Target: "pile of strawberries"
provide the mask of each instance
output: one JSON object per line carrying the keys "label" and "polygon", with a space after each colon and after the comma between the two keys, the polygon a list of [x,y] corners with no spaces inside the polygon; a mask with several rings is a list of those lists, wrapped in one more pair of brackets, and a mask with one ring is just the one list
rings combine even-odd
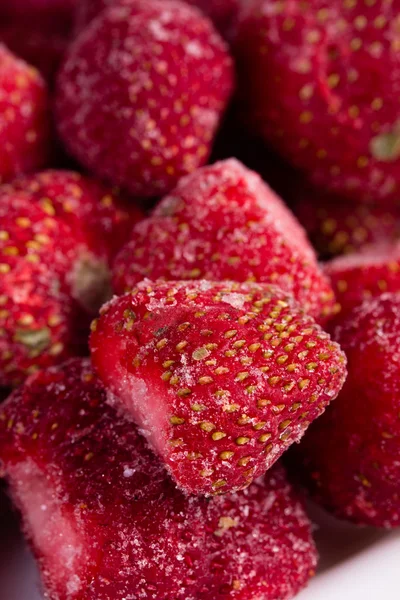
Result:
{"label": "pile of strawberries", "polygon": [[0,407],[0,466],[40,569],[45,598],[60,600],[289,600],[301,590],[316,571],[317,555],[301,493],[293,487],[279,459],[284,453],[289,475],[332,514],[358,524],[392,528],[400,526],[400,49],[400,0],[307,0],[5,0],[0,7],[0,389],[8,398]]}

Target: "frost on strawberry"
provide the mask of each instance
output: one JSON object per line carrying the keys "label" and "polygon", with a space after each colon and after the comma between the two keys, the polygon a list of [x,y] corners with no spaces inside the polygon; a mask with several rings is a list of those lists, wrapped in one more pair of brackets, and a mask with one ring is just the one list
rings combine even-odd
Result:
{"label": "frost on strawberry", "polygon": [[315,0],[311,2],[271,0],[261,0],[249,4],[242,17],[235,46],[238,68],[243,117],[257,133],[270,142],[281,154],[306,173],[317,184],[355,200],[392,204],[398,201],[400,178],[400,116],[398,100],[400,58],[399,47],[399,7],[397,1],[375,0],[367,1]]}
{"label": "frost on strawberry", "polygon": [[98,16],[70,47],[58,77],[56,111],[56,120],[60,134],[72,155],[97,175],[125,188],[134,196],[159,196],[173,188],[181,176],[192,171],[207,161],[213,139],[233,88],[233,62],[227,51],[227,47],[208,19],[196,9],[176,0],[145,0],[125,1],[121,0]]}
{"label": "frost on strawberry", "polygon": [[38,368],[63,360],[70,352],[76,353],[83,339],[76,331],[71,331],[71,325],[75,318],[75,309],[65,277],[70,268],[77,260],[77,246],[66,225],[48,214],[42,207],[31,203],[25,195],[16,193],[12,196],[12,202],[5,201],[0,197],[0,217],[1,221],[0,238],[0,385],[7,386],[18,384],[28,374]]}
{"label": "frost on strawberry", "polygon": [[4,46],[0,42],[0,183],[11,179],[21,173],[33,171],[44,166],[48,158],[50,145],[49,124],[49,102],[47,89],[44,81],[35,69],[16,57]]}
{"label": "frost on strawberry", "polygon": [[107,265],[111,264],[115,254],[129,238],[130,232],[134,224],[142,218],[142,214],[139,208],[120,193],[118,189],[106,186],[91,178],[84,176],[77,172],[61,170],[47,170],[13,180],[11,184],[0,187],[0,197],[9,196],[16,192],[24,192],[31,201],[46,207],[48,211],[61,219],[71,228],[76,239],[89,247],[90,251],[102,259]]}
{"label": "frost on strawberry", "polygon": [[319,326],[284,292],[269,285],[207,282],[156,282],[144,281],[130,293],[114,300],[103,308],[99,321],[94,323],[90,342],[94,364],[101,378],[112,394],[110,399],[117,401],[132,415],[154,449],[163,459],[181,488],[192,493],[217,494],[242,489],[267,470],[293,441],[298,441],[310,423],[319,416],[341,388],[345,374],[345,359],[339,348]]}
{"label": "frost on strawberry", "polygon": [[347,312],[361,303],[365,299],[378,296],[385,292],[395,292],[400,291],[400,242],[384,242],[366,247],[358,252],[348,256],[338,257],[325,264],[325,273],[329,277],[337,299],[343,313]]}
{"label": "frost on strawberry", "polygon": [[307,517],[280,468],[275,468],[264,482],[260,481],[243,494],[210,500],[187,496],[179,491],[130,421],[125,419],[106,403],[106,394],[87,361],[75,360],[32,376],[0,409],[0,454],[2,470],[9,483],[12,497],[21,514],[26,535],[37,557],[44,587],[49,597],[61,600],[168,600],[208,600],[249,599],[262,590],[264,599],[290,598],[305,585],[315,568],[316,554]]}
{"label": "frost on strawberry", "polygon": [[213,531],[209,538],[209,551],[211,555],[210,570],[212,577],[205,583],[209,594],[204,596],[204,600],[222,600],[229,598],[240,600],[291,598],[300,591],[314,574],[317,560],[315,549],[310,540],[309,522],[304,513],[304,508],[288,482],[283,468],[278,464],[271,469],[263,479],[259,479],[240,493],[215,497],[209,507],[208,531]]}
{"label": "frost on strawberry", "polygon": [[110,261],[132,225],[138,218],[138,209],[125,207],[114,196],[97,184],[74,173],[48,171],[15,180],[12,184],[0,186],[0,385],[13,386],[21,382],[26,375],[40,368],[59,363],[67,357],[82,353],[85,349],[90,322],[100,306],[110,295]]}
{"label": "frost on strawberry", "polygon": [[175,190],[161,201],[151,216],[133,229],[131,240],[117,257],[114,267],[114,288],[117,293],[127,291],[144,278],[175,280],[192,280],[197,279],[251,281],[276,284],[293,295],[311,315],[317,318],[327,317],[334,309],[334,297],[328,281],[319,266],[314,252],[303,229],[283,203],[255,172],[249,170],[236,160],[230,159],[201,169],[181,180]]}
{"label": "frost on strawberry", "polygon": [[399,376],[400,360],[400,294],[385,294],[377,298],[365,300],[363,304],[337,320],[333,336],[341,345],[348,358],[348,378],[339,396],[322,417],[311,426],[299,448],[297,459],[302,468],[303,480],[309,488],[314,498],[339,517],[362,524],[391,528],[400,526],[400,466],[399,462],[400,442],[400,380]]}

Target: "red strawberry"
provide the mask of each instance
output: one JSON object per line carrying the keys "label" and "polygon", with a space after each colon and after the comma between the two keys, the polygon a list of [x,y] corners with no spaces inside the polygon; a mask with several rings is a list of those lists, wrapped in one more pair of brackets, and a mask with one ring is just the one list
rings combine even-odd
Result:
{"label": "red strawberry", "polygon": [[60,134],[72,154],[86,166],[100,176],[126,188],[135,196],[155,196],[166,192],[174,186],[180,177],[206,162],[213,137],[232,90],[233,78],[233,66],[224,43],[208,21],[195,9],[175,0],[135,0],[121,3],[103,12],[72,45],[59,75],[56,112]]}
{"label": "red strawberry", "polygon": [[94,323],[90,344],[95,367],[106,386],[132,415],[156,452],[161,456],[180,487],[189,492],[209,495],[242,489],[267,470],[293,442],[299,440],[305,430],[340,390],[345,374],[345,359],[338,346],[332,343],[328,335],[281,290],[268,285],[206,282],[162,282],[154,284],[146,280],[130,293],[103,307],[100,320]]}
{"label": "red strawberry", "polygon": [[310,187],[304,187],[299,193],[297,188],[297,201],[295,207],[295,213],[299,220],[306,230],[317,251],[325,258],[332,257],[336,255],[352,253],[368,244],[398,239],[400,235],[400,208],[388,209],[379,205],[352,205],[342,198]]}
{"label": "red strawberry", "polygon": [[36,70],[17,58],[0,44],[0,182],[8,180],[22,172],[32,171],[41,167],[45,164],[48,157],[49,145],[49,109],[46,85]]}
{"label": "red strawberry", "polygon": [[37,202],[52,214],[60,218],[70,226],[73,231],[75,238],[86,244],[96,255],[103,258],[106,263],[110,263],[116,253],[128,239],[133,225],[143,217],[139,208],[122,197],[118,190],[109,188],[92,179],[83,176],[77,172],[56,170],[48,170],[14,180],[10,185],[0,187],[0,196],[11,196],[16,192],[24,192],[32,202]]}
{"label": "red strawberry", "polygon": [[385,292],[395,292],[400,291],[400,240],[399,242],[375,244],[365,248],[356,253],[334,259],[326,264],[325,271],[330,279],[342,311],[346,312],[358,305],[365,299],[377,296]]}
{"label": "red strawberry", "polygon": [[337,515],[360,524],[367,524],[382,527],[400,527],[400,422],[399,418],[400,410],[400,294],[385,294],[378,298],[368,300],[338,321],[334,334],[335,339],[341,344],[348,358],[348,378],[337,399],[326,412],[308,431],[299,449],[306,481],[315,499]]}
{"label": "red strawberry", "polygon": [[250,599],[260,592],[265,600],[290,597],[305,585],[315,566],[316,555],[310,532],[310,526],[303,509],[289,486],[281,469],[274,469],[264,484],[260,481],[241,495],[206,500],[184,495],[177,490],[158,461],[151,453],[131,423],[120,416],[105,402],[106,395],[87,363],[76,360],[35,375],[10,397],[0,412],[0,457],[16,504],[22,513],[26,533],[38,559],[43,581],[50,597],[66,600],[123,600],[134,594],[145,600],[223,600],[231,598]]}
{"label": "red strawberry", "polygon": [[[224,37],[230,38],[233,34],[240,10],[244,0],[182,0],[186,3],[200,8],[204,13],[210,17],[216,27]],[[117,0],[81,0],[78,4],[76,10],[76,28],[79,33],[89,22],[106,8],[117,3]]]}
{"label": "red strawberry", "polygon": [[117,293],[127,291],[146,276],[152,279],[197,279],[251,281],[275,283],[292,294],[314,317],[327,316],[333,311],[334,299],[332,291],[317,263],[314,252],[302,228],[280,199],[265,185],[257,174],[247,169],[236,160],[230,159],[204,168],[181,180],[176,189],[157,206],[151,217],[134,228],[131,240],[117,258],[114,268],[114,286]]}
{"label": "red strawberry", "polygon": [[310,2],[271,0],[261,0],[251,3],[241,21],[236,44],[239,72],[239,85],[243,98],[243,112],[256,130],[287,158],[310,175],[315,183],[357,200],[394,202],[398,199],[400,178],[400,114],[398,102],[400,60],[399,7],[396,1],[376,0],[363,2],[335,0],[314,0]]}
{"label": "red strawberry", "polygon": [[303,506],[297,500],[281,466],[277,465],[268,472],[264,480],[259,479],[248,488],[238,494],[221,496],[214,498],[209,511],[214,517],[208,529],[212,532],[210,549],[212,553],[210,569],[213,575],[213,580],[207,582],[208,595],[203,596],[207,600],[222,600],[228,598],[239,600],[253,600],[257,598],[265,600],[288,599],[297,594],[315,572],[316,560],[315,548],[310,543],[309,525],[304,518]]}
{"label": "red strawberry", "polygon": [[62,361],[65,357],[78,352],[81,339],[76,339],[77,322],[73,332],[71,326],[75,318],[75,308],[71,300],[69,287],[65,280],[66,274],[78,260],[78,247],[67,226],[47,213],[24,196],[15,194],[9,203],[0,198],[0,334],[0,386],[17,385],[25,376],[41,367]]}
{"label": "red strawberry", "polygon": [[94,182],[74,173],[49,171],[16,180],[13,184],[0,187],[0,385],[14,385],[20,382],[26,374],[45,366],[61,362],[64,358],[83,352],[90,321],[110,293],[110,279],[109,262],[137,215],[137,209],[126,207],[106,189]]}

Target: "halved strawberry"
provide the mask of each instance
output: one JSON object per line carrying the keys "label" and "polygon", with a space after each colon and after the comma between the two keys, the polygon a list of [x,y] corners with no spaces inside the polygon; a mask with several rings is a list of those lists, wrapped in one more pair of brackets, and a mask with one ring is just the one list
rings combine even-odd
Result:
{"label": "halved strawberry", "polygon": [[87,361],[75,360],[32,376],[0,409],[0,460],[15,503],[22,513],[25,532],[38,560],[44,586],[49,597],[72,600],[125,600],[132,596],[146,600],[249,600],[262,593],[263,599],[290,598],[305,585],[315,568],[316,554],[307,517],[301,504],[288,483],[281,467],[275,468],[264,482],[260,481],[244,493],[210,500],[187,496],[179,492],[132,423],[125,419],[106,403],[106,394]]}
{"label": "halved strawberry", "polygon": [[283,291],[268,285],[208,282],[204,281],[153,283],[147,280],[128,294],[116,299],[104,307],[99,321],[94,323],[90,342],[94,364],[106,387],[134,418],[156,452],[161,456],[180,487],[189,492],[211,495],[242,489],[267,470],[291,443],[299,440],[311,421],[320,415],[342,386],[345,374],[345,357],[324,331]]}
{"label": "halved strawberry", "polygon": [[319,266],[314,252],[303,229],[288,209],[255,172],[249,170],[233,158],[200,169],[181,180],[175,190],[161,201],[151,216],[133,229],[131,240],[117,257],[114,268],[114,288],[118,294],[127,291],[144,278],[173,280],[196,279],[250,281],[276,284],[294,296],[312,316],[325,319],[334,309],[334,296],[327,280]]}

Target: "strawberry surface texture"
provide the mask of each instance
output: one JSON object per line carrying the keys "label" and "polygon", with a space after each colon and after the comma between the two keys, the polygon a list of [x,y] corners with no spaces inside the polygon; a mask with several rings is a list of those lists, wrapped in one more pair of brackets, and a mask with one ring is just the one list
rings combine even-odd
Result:
{"label": "strawberry surface texture", "polygon": [[400,294],[385,294],[380,297],[366,300],[336,324],[333,335],[346,353],[348,361],[348,377],[341,393],[318,421],[310,427],[299,449],[298,461],[302,464],[304,479],[314,498],[337,516],[362,524],[391,528],[400,526],[399,445],[400,439],[399,411],[400,311]]}
{"label": "strawberry surface texture", "polygon": [[110,400],[120,404],[135,420],[153,448],[162,458],[180,487],[188,492],[208,495],[226,493],[244,488],[266,471],[293,442],[299,440],[309,425],[336,396],[342,386],[346,371],[345,358],[338,345],[284,292],[269,285],[207,282],[144,282],[130,293],[115,299],[102,309],[100,319],[93,323],[90,344],[95,368],[111,393]]}
{"label": "strawberry surface texture", "polygon": [[170,190],[182,175],[192,171],[207,161],[214,135],[233,89],[233,65],[225,44],[208,19],[195,8],[174,0],[125,0],[111,6],[89,25],[71,46],[58,78],[56,109],[56,118],[60,134],[70,152],[84,165],[98,175],[125,187],[134,196],[158,196]]}
{"label": "strawberry surface texture", "polygon": [[65,358],[85,351],[90,322],[103,302],[111,295],[109,265],[115,252],[118,241],[122,242],[131,225],[141,215],[135,206],[127,206],[107,188],[76,173],[57,171],[47,171],[18,179],[11,184],[0,186],[0,274],[0,386],[16,386],[26,375],[40,368],[62,362]]}
{"label": "strawberry surface texture", "polygon": [[316,555],[309,524],[302,505],[288,483],[282,468],[278,466],[242,494],[209,500],[181,494],[133,425],[106,403],[106,394],[87,361],[73,360],[58,368],[53,368],[33,376],[12,395],[0,411],[0,461],[14,500],[21,513],[26,534],[38,560],[45,589],[49,597],[59,600],[172,600],[248,599],[262,596],[265,600],[289,599],[303,587],[315,571]]}
{"label": "strawberry surface texture", "polygon": [[312,316],[323,320],[335,311],[334,296],[328,281],[318,264],[314,251],[303,229],[285,205],[255,172],[251,171],[233,158],[200,169],[181,180],[176,188],[159,203],[149,218],[133,229],[131,240],[121,251],[114,265],[114,288],[117,293],[127,291],[144,278],[175,280],[196,279],[250,281],[276,284],[293,295]]}
{"label": "strawberry surface texture", "polygon": [[378,296],[385,292],[395,292],[400,291],[400,241],[394,242],[384,242],[363,248],[358,252],[348,256],[338,257],[327,263],[325,267],[325,272],[330,279],[336,294],[340,310],[344,313],[361,304],[364,299]]}
{"label": "strawberry surface texture", "polygon": [[262,0],[250,2],[242,17],[236,42],[242,115],[244,119],[282,154],[303,170],[316,183],[356,201],[372,201],[389,204],[397,201],[399,192],[400,139],[398,95],[400,88],[400,51],[399,14],[400,4],[398,0],[344,1],[311,0],[306,2],[294,0]]}
{"label": "strawberry surface texture", "polygon": [[38,71],[11,53],[5,46],[0,43],[0,183],[7,181],[22,173],[32,171],[45,166],[48,156],[50,145],[50,108],[47,88],[45,83]]}

